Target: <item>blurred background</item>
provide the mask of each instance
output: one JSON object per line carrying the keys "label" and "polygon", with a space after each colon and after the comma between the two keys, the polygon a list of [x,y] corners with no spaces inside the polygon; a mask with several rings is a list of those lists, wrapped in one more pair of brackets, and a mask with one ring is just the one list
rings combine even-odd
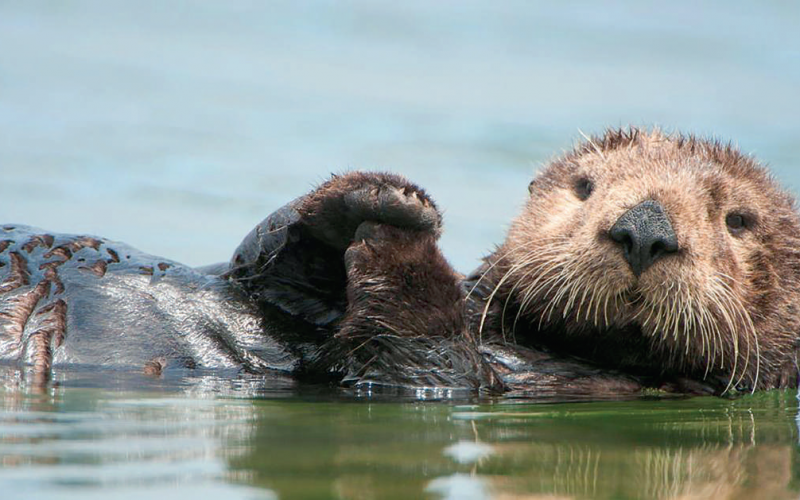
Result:
{"label": "blurred background", "polygon": [[467,272],[502,239],[509,222],[525,200],[528,182],[538,167],[586,134],[621,125],[655,126],[729,139],[767,164],[796,193],[800,181],[800,3],[717,0],[702,2],[575,1],[571,2],[410,0],[387,2],[363,0],[282,1],[112,0],[57,2],[0,0],[0,219],[65,232],[84,232],[124,241],[144,250],[192,265],[227,260],[241,239],[260,219],[333,173],[351,169],[380,169],[402,173],[429,190],[445,212],[444,252],[461,272]]}

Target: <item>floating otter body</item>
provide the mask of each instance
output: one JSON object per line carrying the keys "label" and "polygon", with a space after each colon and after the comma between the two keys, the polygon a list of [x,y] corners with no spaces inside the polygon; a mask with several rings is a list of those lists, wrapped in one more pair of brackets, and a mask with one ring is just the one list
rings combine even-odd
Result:
{"label": "floating otter body", "polygon": [[4,359],[17,360],[32,367],[37,377],[46,376],[54,365],[101,365],[110,367],[159,369],[164,365],[217,368],[290,369],[294,360],[274,342],[269,327],[252,308],[247,298],[218,277],[202,273],[173,262],[144,254],[126,245],[99,238],[49,233],[29,227],[17,225],[0,228],[0,247],[3,251],[0,269],[4,276],[0,284],[0,352]]}
{"label": "floating otter body", "polygon": [[792,201],[753,160],[728,147],[701,140],[634,131],[611,131],[550,164],[531,182],[529,202],[510,230],[507,238],[476,272],[464,278],[451,268],[437,247],[442,217],[425,191],[391,174],[352,173],[334,178],[266,218],[243,240],[229,264],[193,269],[100,238],[57,235],[20,225],[0,229],[0,358],[31,366],[35,376],[44,381],[55,364],[85,364],[126,367],[157,374],[170,367],[230,368],[258,373],[281,372],[308,379],[332,378],[345,384],[484,389],[515,394],[613,396],[636,394],[648,387],[681,392],[718,394],[797,385],[797,349],[800,327],[800,226]]}

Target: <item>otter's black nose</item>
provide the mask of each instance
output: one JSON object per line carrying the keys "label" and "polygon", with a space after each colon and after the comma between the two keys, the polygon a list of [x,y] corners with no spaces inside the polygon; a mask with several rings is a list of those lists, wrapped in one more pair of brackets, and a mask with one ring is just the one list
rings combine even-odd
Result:
{"label": "otter's black nose", "polygon": [[625,258],[630,265],[635,275],[639,276],[660,258],[678,251],[677,238],[663,206],[655,200],[647,200],[634,207],[619,218],[610,231],[610,237],[622,247]]}

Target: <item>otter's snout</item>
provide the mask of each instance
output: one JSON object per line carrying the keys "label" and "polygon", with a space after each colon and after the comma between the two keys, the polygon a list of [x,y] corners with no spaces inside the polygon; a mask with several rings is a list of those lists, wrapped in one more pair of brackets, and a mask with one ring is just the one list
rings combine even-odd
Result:
{"label": "otter's snout", "polygon": [[609,232],[611,238],[622,247],[625,258],[630,265],[635,275],[639,276],[662,257],[678,251],[678,245],[677,238],[663,206],[655,200],[646,200],[628,211],[619,218]]}

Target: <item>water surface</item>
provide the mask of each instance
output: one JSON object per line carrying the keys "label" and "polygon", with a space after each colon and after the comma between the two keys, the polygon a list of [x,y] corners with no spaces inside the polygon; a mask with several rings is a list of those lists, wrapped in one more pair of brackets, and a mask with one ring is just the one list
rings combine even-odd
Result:
{"label": "water surface", "polygon": [[59,377],[59,385],[41,394],[18,386],[13,369],[1,372],[5,387],[0,390],[0,481],[6,498],[339,498],[343,499],[424,498],[480,499],[499,498],[797,498],[800,493],[796,393],[778,390],[732,400],[713,398],[590,403],[561,403],[463,398],[430,400],[436,394],[428,393],[398,397],[340,393],[330,388],[302,387],[247,378],[155,380],[136,375],[117,378],[112,391],[98,376]]}

